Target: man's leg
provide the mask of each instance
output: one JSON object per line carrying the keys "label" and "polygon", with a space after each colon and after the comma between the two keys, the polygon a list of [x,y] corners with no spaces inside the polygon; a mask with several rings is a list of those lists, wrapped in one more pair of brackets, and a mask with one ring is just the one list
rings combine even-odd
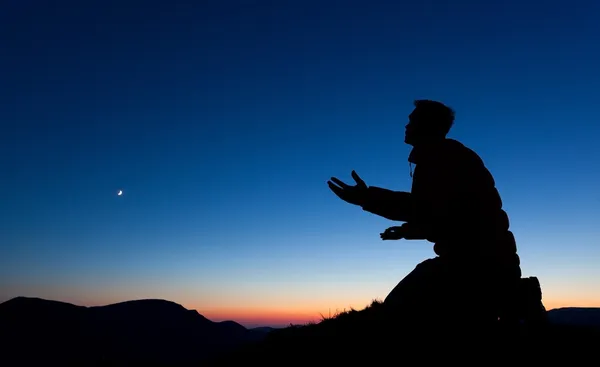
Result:
{"label": "man's leg", "polygon": [[384,305],[393,312],[399,312],[414,311],[430,304],[433,300],[439,296],[437,293],[443,289],[442,283],[444,279],[445,265],[443,260],[438,257],[426,260],[417,265],[407,276],[400,281],[388,295],[384,301]]}
{"label": "man's leg", "polygon": [[419,264],[403,279],[396,286],[385,299],[384,305],[388,313],[395,318],[406,319],[410,322],[414,321],[420,324],[431,323],[439,325],[442,323],[465,322],[465,318],[478,319],[477,315],[478,311],[484,311],[481,307],[490,307],[486,296],[488,292],[483,275],[473,271],[473,264],[454,261],[445,258],[438,257],[426,260]]}

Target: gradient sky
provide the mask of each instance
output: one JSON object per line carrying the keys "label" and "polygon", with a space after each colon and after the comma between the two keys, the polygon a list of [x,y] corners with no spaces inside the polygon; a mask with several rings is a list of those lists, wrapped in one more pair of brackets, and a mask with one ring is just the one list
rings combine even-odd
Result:
{"label": "gradient sky", "polygon": [[381,242],[378,234],[393,223],[339,200],[325,184],[332,175],[351,182],[350,173],[354,168],[368,184],[409,191],[408,147],[401,142],[414,98],[439,99],[456,109],[457,121],[450,135],[478,152],[495,177],[518,242],[524,276],[539,276],[546,306],[600,306],[600,213],[599,74],[600,1],[504,1],[495,5],[480,1],[269,1],[56,1],[6,0],[0,6],[0,170],[0,302],[21,295],[55,299],[83,305],[99,305],[139,298],[161,298],[175,301],[214,320],[233,319],[247,326],[301,323],[348,307],[361,308],[374,299],[381,299],[419,262],[434,255],[431,244],[423,241]]}

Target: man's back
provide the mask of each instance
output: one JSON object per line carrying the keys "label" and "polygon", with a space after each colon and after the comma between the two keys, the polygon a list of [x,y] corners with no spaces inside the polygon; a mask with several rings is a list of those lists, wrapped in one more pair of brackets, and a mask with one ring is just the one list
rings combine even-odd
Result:
{"label": "man's back", "polygon": [[519,262],[514,238],[509,230],[509,221],[493,178],[481,159],[475,152],[454,139],[446,139],[434,144],[414,148],[409,157],[409,162],[415,165],[411,195],[413,199],[414,221],[428,229],[428,240],[435,243],[434,251],[440,256],[473,259],[486,258],[518,267]]}

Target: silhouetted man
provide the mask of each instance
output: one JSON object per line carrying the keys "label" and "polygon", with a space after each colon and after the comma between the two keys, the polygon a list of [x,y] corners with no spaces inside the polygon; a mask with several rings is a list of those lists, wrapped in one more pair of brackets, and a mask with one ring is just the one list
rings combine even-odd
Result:
{"label": "silhouetted man", "polygon": [[[504,289],[513,285],[521,276],[520,263],[514,238],[509,229],[509,221],[492,176],[476,153],[459,142],[446,137],[454,121],[454,111],[440,102],[425,100],[416,100],[405,131],[405,143],[414,146],[408,158],[413,179],[411,192],[400,192],[367,185],[353,170],[352,175],[357,184],[351,187],[333,176],[328,183],[331,190],[346,202],[360,206],[365,210],[394,221],[406,222],[402,226],[389,228],[381,234],[381,239],[423,239],[434,243],[434,251],[437,257],[423,261],[395,287],[383,303],[393,309],[402,310],[414,315],[426,313],[459,315],[461,309],[475,318],[476,309],[487,317],[494,318],[493,310],[497,305]],[[467,305],[474,306],[466,311]]]}

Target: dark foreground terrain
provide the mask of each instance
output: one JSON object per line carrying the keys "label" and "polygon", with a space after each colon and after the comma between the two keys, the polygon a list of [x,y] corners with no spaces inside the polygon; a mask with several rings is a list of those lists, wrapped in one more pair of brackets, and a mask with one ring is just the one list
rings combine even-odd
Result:
{"label": "dark foreground terrain", "polygon": [[494,365],[498,362],[520,365],[524,363],[531,364],[566,362],[570,365],[580,365],[596,358],[596,351],[600,341],[600,308],[573,308],[552,310],[548,312],[549,323],[543,326],[529,327],[522,325],[508,328],[471,326],[454,326],[450,328],[438,328],[434,325],[420,326],[416,322],[412,329],[389,321],[381,310],[381,303],[375,302],[363,310],[346,312],[330,319],[326,319],[317,324],[290,327],[270,332],[263,341],[246,345],[225,356],[210,360],[210,365],[228,366],[244,363],[267,365],[298,365],[321,364],[346,365],[376,364],[389,365],[408,365],[442,363],[466,363],[480,365]]}
{"label": "dark foreground terrain", "polygon": [[265,329],[247,329],[234,321],[212,322],[194,310],[188,310],[179,304],[162,300],[143,300],[131,301],[99,307],[83,307],[61,302],[32,298],[19,297],[0,304],[0,323],[1,359],[10,363],[0,365],[63,365],[67,364],[86,365],[120,365],[141,363],[145,365],[196,365],[216,355],[231,351],[242,344],[260,340],[267,334]]}
{"label": "dark foreground terrain", "polygon": [[550,323],[546,327],[475,330],[467,326],[457,326],[450,329],[438,329],[429,325],[409,329],[390,321],[381,310],[381,303],[375,302],[363,310],[346,312],[318,323],[273,330],[268,328],[247,329],[233,321],[212,322],[195,311],[189,310],[175,303],[161,300],[138,300],[100,307],[82,307],[60,302],[20,297],[0,304],[0,333],[2,365],[102,365],[187,366],[280,365],[325,364],[342,365],[379,364],[410,365],[452,361],[488,365],[504,360],[512,364],[565,361],[571,365],[577,365],[591,357],[595,358],[595,349],[600,341],[600,308],[567,308],[548,311]]}

